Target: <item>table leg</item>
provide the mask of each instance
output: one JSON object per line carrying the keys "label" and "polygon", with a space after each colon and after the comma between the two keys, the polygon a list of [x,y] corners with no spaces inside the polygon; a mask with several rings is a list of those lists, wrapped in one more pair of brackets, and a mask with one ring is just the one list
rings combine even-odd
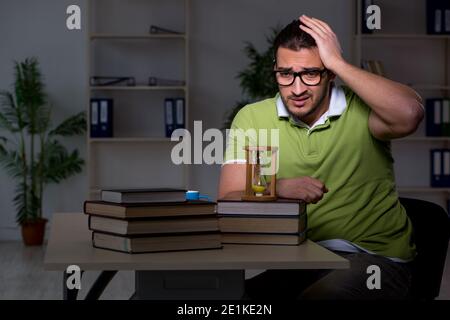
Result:
{"label": "table leg", "polygon": [[102,271],[101,273],[90,289],[85,298],[85,300],[98,300],[104,290],[113,278],[116,275],[117,271]]}
{"label": "table leg", "polygon": [[172,270],[168,271],[135,271],[135,293],[131,299],[166,300],[181,300],[186,299],[213,300],[242,299],[244,295],[245,277],[245,270]]}

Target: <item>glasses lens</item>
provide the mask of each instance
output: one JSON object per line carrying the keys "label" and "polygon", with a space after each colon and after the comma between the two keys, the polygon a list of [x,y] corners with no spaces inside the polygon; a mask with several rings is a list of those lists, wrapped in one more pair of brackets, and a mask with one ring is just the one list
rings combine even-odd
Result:
{"label": "glasses lens", "polygon": [[305,84],[310,85],[315,85],[319,84],[321,79],[321,75],[320,71],[313,70],[315,71],[311,71],[303,73],[301,75],[302,80]]}
{"label": "glasses lens", "polygon": [[280,72],[276,72],[276,77],[278,84],[288,86],[286,85],[291,85],[293,82],[294,76],[292,72],[286,71],[278,71]]}

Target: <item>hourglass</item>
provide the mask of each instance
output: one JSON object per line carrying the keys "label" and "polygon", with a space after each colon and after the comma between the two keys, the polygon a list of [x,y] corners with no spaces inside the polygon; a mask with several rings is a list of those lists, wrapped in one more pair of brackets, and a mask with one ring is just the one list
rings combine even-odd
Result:
{"label": "hourglass", "polygon": [[276,194],[276,154],[279,148],[268,146],[248,146],[244,148],[246,155],[246,183],[245,192],[241,199],[244,201],[274,201],[277,199]]}

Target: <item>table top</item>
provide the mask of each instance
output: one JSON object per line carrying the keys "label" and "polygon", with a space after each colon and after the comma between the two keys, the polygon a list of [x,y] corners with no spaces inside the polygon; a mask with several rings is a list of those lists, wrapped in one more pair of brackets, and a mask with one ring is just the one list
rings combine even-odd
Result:
{"label": "table top", "polygon": [[83,270],[228,270],[259,269],[342,269],[349,268],[349,261],[320,246],[312,241],[308,240],[297,246],[265,245],[224,245],[222,249],[201,250],[136,254],[129,254],[94,248],[91,241],[91,232],[88,228],[88,216],[81,213],[56,213],[51,220],[51,229],[43,267],[47,270],[65,270],[70,265],[77,265]]}

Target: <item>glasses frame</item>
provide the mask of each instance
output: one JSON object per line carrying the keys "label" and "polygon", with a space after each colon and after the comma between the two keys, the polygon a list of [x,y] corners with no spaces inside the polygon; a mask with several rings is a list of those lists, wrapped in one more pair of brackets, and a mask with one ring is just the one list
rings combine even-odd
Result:
{"label": "glasses frame", "polygon": [[[292,85],[295,81],[297,77],[299,77],[302,83],[306,85],[307,86],[317,86],[321,84],[323,76],[324,73],[328,72],[328,68],[322,68],[324,69],[310,70],[306,70],[298,72],[294,72],[290,70],[286,70],[282,69],[273,70],[274,76],[275,74],[275,79],[278,85],[283,87],[287,87]],[[319,76],[320,78],[317,84],[313,84],[313,85],[305,83],[305,82],[302,77],[305,74],[310,72],[312,71],[319,71]],[[276,74],[279,72],[291,72],[294,76],[292,82],[289,84],[280,84],[277,79]]]}

